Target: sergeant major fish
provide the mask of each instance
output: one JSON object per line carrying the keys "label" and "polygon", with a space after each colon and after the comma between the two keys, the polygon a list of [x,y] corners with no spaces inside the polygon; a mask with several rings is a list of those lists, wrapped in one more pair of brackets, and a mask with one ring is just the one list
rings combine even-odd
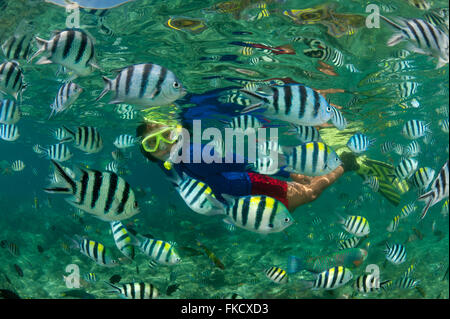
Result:
{"label": "sergeant major fish", "polygon": [[97,263],[98,265],[111,267],[117,265],[117,261],[113,257],[108,249],[102,244],[96,241],[90,240],[91,239],[82,238],[79,236],[75,236],[72,240],[74,244],[74,248],[79,248],[81,253],[88,257]]}
{"label": "sergeant major fish", "polygon": [[223,206],[216,198],[210,187],[205,183],[193,178],[189,177],[187,174],[183,173],[183,178],[172,179],[172,183],[174,184],[176,189],[189,208],[195,212],[199,214],[206,215],[211,215],[224,214]]}
{"label": "sergeant major fish", "polygon": [[50,105],[51,113],[49,117],[50,118],[55,114],[62,112],[68,109],[76,100],[82,92],[84,90],[79,86],[72,82],[67,82],[60,87],[55,98],[54,102]]}
{"label": "sergeant major fish", "polygon": [[19,131],[17,126],[13,124],[4,124],[0,125],[0,138],[6,141],[12,142],[17,140],[20,136]]}
{"label": "sergeant major fish", "polygon": [[186,91],[173,72],[161,66],[154,64],[145,63],[141,64],[132,65],[120,70],[116,78],[112,80],[104,77],[105,87],[104,89],[96,100],[100,99],[110,91],[115,92],[115,97],[108,103],[113,104],[124,103],[131,104],[145,108],[153,106],[165,106],[169,105],[186,94]]}
{"label": "sergeant major fish", "polygon": [[304,281],[302,282],[304,286],[309,287],[315,289],[319,289],[332,290],[343,286],[349,282],[353,277],[352,272],[348,269],[341,266],[337,266],[329,269],[322,272],[316,276],[316,280],[312,281]]}
{"label": "sergeant major fish", "polygon": [[110,223],[114,240],[118,249],[129,259],[133,260],[135,256],[135,252],[132,238],[127,230],[124,226],[120,221],[112,221]]}
{"label": "sergeant major fish", "polygon": [[103,147],[103,140],[97,128],[89,126],[81,126],[77,128],[75,132],[71,130],[64,126],[63,128],[69,137],[61,141],[65,141],[72,140],[75,147],[85,152],[90,154],[97,153],[101,151]]}
{"label": "sergeant major fish", "polygon": [[79,29],[68,29],[56,33],[50,40],[46,40],[36,37],[36,42],[40,49],[30,58],[28,62],[32,61],[39,55],[44,54],[35,64],[46,64],[55,63],[74,71],[77,76],[86,76],[92,73],[95,68],[99,68],[95,60],[94,40],[84,31]]}
{"label": "sergeant major fish", "polygon": [[180,263],[181,259],[175,249],[170,243],[152,238],[148,238],[141,235],[137,234],[136,238],[137,244],[141,251],[146,255],[159,264],[168,265],[174,265]]}
{"label": "sergeant major fish", "polygon": [[264,91],[259,90],[255,92],[244,90],[240,90],[244,93],[258,101],[257,103],[243,109],[241,112],[245,113],[259,109],[264,109],[266,114],[270,117],[288,122],[293,124],[315,126],[323,124],[329,121],[333,115],[332,107],[320,93],[306,86],[298,84],[291,85],[264,87]]}
{"label": "sergeant major fish", "polygon": [[24,79],[23,71],[18,62],[14,61],[6,61],[0,65],[0,92],[11,95],[17,100],[18,96],[24,91],[27,85],[25,84]]}
{"label": "sergeant major fish", "polygon": [[430,207],[431,207],[445,198],[449,197],[449,160],[444,164],[435,180],[432,183],[430,191],[426,193],[419,197],[419,200],[426,201],[426,205],[422,211],[421,216],[421,220],[425,217]]}
{"label": "sergeant major fish", "polygon": [[438,28],[427,22],[421,19],[398,19],[398,23],[392,21],[383,16],[380,17],[397,30],[387,43],[388,46],[394,46],[404,40],[408,40],[410,43],[408,47],[408,50],[415,52],[419,54],[430,55],[438,59],[436,68],[442,67],[449,62],[449,36]]}
{"label": "sergeant major fish", "polygon": [[321,142],[308,142],[295,147],[296,148],[283,148],[284,158],[279,159],[280,166],[287,165],[285,169],[287,171],[309,176],[319,176],[327,174],[333,171],[342,164],[341,160],[333,150],[325,144]]}
{"label": "sergeant major fish", "polygon": [[270,233],[279,232],[290,226],[294,221],[287,208],[280,201],[268,196],[244,196],[236,198],[225,194],[221,194],[226,201],[225,210],[227,217],[223,220],[226,222],[231,223],[238,227],[254,232],[266,234]]}
{"label": "sergeant major fish", "polygon": [[128,299],[156,299],[158,296],[158,291],[153,284],[141,282],[137,283],[126,283],[118,285],[110,284],[112,283],[104,282],[108,285],[113,289],[109,292],[115,292],[119,293],[121,297]]}
{"label": "sergeant major fish", "polygon": [[11,100],[6,100],[6,99],[1,101],[0,106],[0,123],[3,124],[15,124],[20,120],[21,116],[19,105],[17,105],[15,101]]}
{"label": "sergeant major fish", "polygon": [[58,178],[61,182],[55,185],[51,185],[43,190],[49,193],[70,194],[73,196],[65,200],[71,205],[93,215],[102,220],[107,221],[117,221],[127,219],[139,213],[138,203],[135,199],[135,195],[129,184],[122,178],[111,172],[100,172],[95,170],[81,169],[81,176],[80,180],[75,180],[69,176],[57,162],[51,160],[55,168],[55,172]]}
{"label": "sergeant major fish", "polygon": [[40,153],[39,153],[41,157],[45,157],[45,156],[52,160],[59,162],[63,162],[68,160],[72,158],[73,154],[68,147],[64,144],[55,144],[45,148],[43,147],[38,145],[38,149],[40,150]]}

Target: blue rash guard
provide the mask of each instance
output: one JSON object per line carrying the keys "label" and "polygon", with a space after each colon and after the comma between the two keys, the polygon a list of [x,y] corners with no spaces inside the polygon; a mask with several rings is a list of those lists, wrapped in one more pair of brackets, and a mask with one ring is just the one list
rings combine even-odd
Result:
{"label": "blue rash guard", "polygon": [[[223,193],[235,196],[245,196],[251,194],[252,185],[248,174],[249,173],[248,164],[243,158],[241,163],[236,162],[237,155],[233,154],[234,163],[225,163],[224,158],[220,164],[216,162],[208,163],[203,162],[203,157],[198,164],[193,162],[194,151],[204,150],[205,145],[201,145],[200,148],[190,144],[190,160],[188,163],[182,162],[174,164],[172,169],[175,169],[179,176],[183,176],[184,173],[191,177],[199,180],[207,184],[218,198],[218,199],[223,200],[222,196],[219,195]],[[273,176],[288,178],[289,173],[280,169],[280,172]],[[170,174],[163,166],[161,162],[160,163],[163,169],[169,176]],[[210,151],[211,157],[214,153],[212,147]]]}

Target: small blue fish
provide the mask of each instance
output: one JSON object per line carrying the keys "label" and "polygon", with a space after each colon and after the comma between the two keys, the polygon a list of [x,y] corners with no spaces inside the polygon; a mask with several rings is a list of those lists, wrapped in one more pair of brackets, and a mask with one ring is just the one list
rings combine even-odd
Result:
{"label": "small blue fish", "polygon": [[348,148],[353,152],[358,154],[366,151],[369,149],[368,148],[377,140],[368,138],[366,135],[360,133],[356,133],[351,137],[347,143]]}

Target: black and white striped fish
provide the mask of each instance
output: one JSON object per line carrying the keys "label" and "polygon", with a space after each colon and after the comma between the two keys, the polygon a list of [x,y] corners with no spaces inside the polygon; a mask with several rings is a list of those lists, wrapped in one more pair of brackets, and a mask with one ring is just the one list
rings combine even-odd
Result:
{"label": "black and white striped fish", "polygon": [[365,135],[360,133],[357,133],[352,136],[349,139],[347,143],[347,147],[353,152],[358,154],[367,151],[370,146],[373,145],[376,140],[375,139],[371,139]]}
{"label": "black and white striped fish", "polygon": [[416,207],[414,203],[411,203],[406,205],[401,209],[401,213],[400,218],[406,218],[412,213],[416,210]]}
{"label": "black and white striped fish", "polygon": [[342,164],[342,163],[336,152],[322,142],[308,142],[295,147],[292,149],[284,148],[284,153],[286,164],[285,170],[289,172],[293,172],[304,175],[311,176],[319,176],[327,174],[333,171]]}
{"label": "black and white striped fish", "polygon": [[73,154],[67,146],[63,144],[54,144],[46,148],[39,146],[40,151],[42,156],[47,156],[48,158],[58,162],[63,162],[68,160],[72,158]]}
{"label": "black and white striped fish", "polygon": [[30,62],[35,59],[38,55],[43,54],[43,56],[35,64],[44,64],[55,63],[71,70],[78,76],[86,76],[93,72],[94,68],[99,68],[96,63],[95,56],[94,42],[90,36],[85,31],[78,29],[68,29],[56,33],[50,40],[45,40],[38,37],[35,38],[40,49],[27,61]]}
{"label": "black and white striped fish", "polygon": [[11,95],[17,100],[18,96],[25,90],[26,86],[24,79],[23,71],[18,62],[14,61],[6,61],[0,65],[0,92]]}
{"label": "black and white striped fish", "polygon": [[85,152],[90,154],[97,153],[101,151],[103,147],[103,141],[101,136],[97,129],[97,128],[89,126],[81,126],[77,128],[75,132],[71,130],[64,126],[63,127],[69,137],[64,140],[71,140],[75,147]]}
{"label": "black and white striped fish", "polygon": [[414,173],[417,170],[418,166],[418,162],[416,159],[410,158],[403,158],[399,164],[394,168],[394,173],[396,177],[400,180],[409,179]]}
{"label": "black and white striped fish", "polygon": [[385,154],[389,153],[394,150],[394,149],[396,145],[397,144],[391,141],[387,141],[380,145],[381,151],[384,155]]}
{"label": "black and white striped fish", "polygon": [[9,100],[5,99],[0,102],[0,123],[3,124],[15,124],[20,120],[21,116],[20,107],[18,106],[14,100]]}
{"label": "black and white striped fish", "polygon": [[379,290],[380,288],[380,277],[373,274],[365,274],[361,276],[360,276],[355,280],[354,285],[354,289],[359,292],[364,293],[375,292]]}
{"label": "black and white striped fish", "polygon": [[427,167],[421,167],[415,172],[411,178],[411,181],[414,186],[418,188],[420,192],[422,192],[426,190],[433,180],[435,175],[435,170],[431,168]]}
{"label": "black and white striped fish", "polygon": [[68,137],[67,134],[67,132],[61,127],[62,128],[58,128],[52,132],[53,137],[57,140],[60,141],[62,141]]}
{"label": "black and white striped fish", "polygon": [[387,231],[390,232],[395,232],[397,229],[399,224],[400,218],[400,216],[395,216],[389,225],[388,224]]}
{"label": "black and white striped fish", "polygon": [[413,141],[404,147],[403,151],[403,155],[407,157],[417,157],[420,153],[421,149],[419,144],[417,140],[413,140]]}
{"label": "black and white striped fish", "polygon": [[427,213],[429,208],[444,199],[449,197],[449,162],[448,160],[441,169],[437,177],[432,183],[430,191],[420,196],[418,200],[426,201],[426,205],[421,214],[421,220],[425,217]]}
{"label": "black and white striped fish", "polygon": [[225,209],[227,217],[224,221],[233,224],[238,227],[254,232],[267,234],[268,233],[280,232],[292,224],[294,221],[286,207],[280,202],[272,197],[255,195],[245,196],[235,198],[225,194],[221,194],[227,202],[226,209]]}
{"label": "black and white striped fish", "polygon": [[439,125],[441,129],[444,133],[449,133],[449,120],[448,118],[446,119],[439,120]]}
{"label": "black and white striped fish", "polygon": [[35,144],[32,149],[33,149],[34,152],[38,154],[42,154],[43,153],[42,148],[39,144]]}
{"label": "black and white striped fish", "polygon": [[116,92],[114,98],[109,102],[110,104],[125,103],[136,105],[145,108],[153,106],[164,106],[169,105],[186,94],[186,90],[173,72],[159,65],[146,63],[142,64],[132,65],[121,70],[118,74],[116,78],[112,80],[104,77],[105,87],[97,99],[97,101],[110,91]]}
{"label": "black and white striped fish", "polygon": [[136,138],[134,136],[125,134],[121,134],[123,135],[120,135],[115,139],[113,143],[117,148],[122,149],[134,146],[136,142]]}
{"label": "black and white striped fish", "polygon": [[114,290],[109,292],[116,292],[120,294],[123,298],[130,299],[156,299],[158,296],[158,291],[154,285],[150,283],[138,282],[140,283],[126,283],[118,285],[112,284],[108,282],[104,282],[108,285]]}
{"label": "black and white striped fish", "polygon": [[324,271],[318,274],[316,280],[310,283],[313,289],[319,289],[332,290],[343,286],[349,282],[353,277],[352,272],[348,269],[341,266],[337,266],[339,267],[334,267]]}
{"label": "black and white striped fish", "polygon": [[347,122],[343,115],[342,114],[337,108],[331,105],[330,105],[332,113],[331,117],[331,121],[334,126],[339,130],[344,130],[347,126]]}
{"label": "black and white striped fish", "polygon": [[421,281],[405,276],[403,277],[398,279],[394,281],[393,286],[394,284],[394,287],[402,289],[412,289],[416,287],[420,282]]}
{"label": "black and white striped fish", "polygon": [[245,132],[249,129],[254,129],[256,134],[256,129],[263,127],[263,125],[261,121],[257,118],[253,116],[245,114],[231,118],[233,119],[229,123],[228,121],[228,126],[234,130],[241,129]]}
{"label": "black and white striped fish", "polygon": [[80,252],[94,261],[99,265],[109,267],[116,266],[118,263],[113,257],[109,249],[107,249],[104,245],[99,242],[85,238],[77,236],[72,240],[75,245],[74,247],[80,249]]}
{"label": "black and white striped fish", "polygon": [[292,130],[291,128],[288,132],[291,134],[296,133],[295,137],[297,137],[301,143],[314,142],[322,142],[319,132],[314,126],[294,125],[292,125]]}
{"label": "black and white striped fish", "polygon": [[76,100],[82,92],[84,90],[79,86],[72,82],[67,82],[60,87],[53,103],[50,105],[51,113],[49,117],[50,118],[55,114],[62,112],[70,108],[70,107]]}
{"label": "black and white striped fish", "polygon": [[257,172],[264,175],[273,175],[279,172],[280,170],[273,157],[267,156],[258,156],[258,157],[255,163],[250,164],[251,168]]}
{"label": "black and white striped fish", "polygon": [[404,152],[404,146],[400,144],[395,144],[394,147],[393,151],[398,155],[403,156]]}
{"label": "black and white striped fish", "polygon": [[339,215],[338,215],[340,219],[338,221],[347,232],[357,237],[363,237],[369,234],[370,232],[370,228],[368,220],[364,217],[360,216],[346,216],[345,218]]}
{"label": "black and white striped fish", "polygon": [[12,170],[16,172],[22,171],[25,167],[25,165],[23,161],[21,160],[17,160],[13,162],[11,166]]}
{"label": "black and white striped fish", "polygon": [[133,260],[135,256],[134,242],[128,231],[120,221],[111,221],[110,224],[112,231],[113,236],[117,247],[127,258]]}
{"label": "black and white striped fish", "polygon": [[183,173],[183,177],[173,178],[171,180],[179,194],[185,202],[187,206],[195,212],[199,214],[206,215],[213,215],[224,214],[223,204],[219,202],[209,186],[203,182],[193,178],[189,177],[187,174]]}
{"label": "black and white striped fish", "polygon": [[317,216],[312,220],[312,224],[315,226],[316,226],[320,225],[322,223],[322,219],[318,216]]}
{"label": "black and white striped fish", "polygon": [[106,171],[112,172],[118,174],[118,165],[116,161],[112,161],[110,162],[106,165],[105,170]]}
{"label": "black and white striped fish", "polygon": [[135,111],[130,111],[128,112],[122,113],[120,116],[121,119],[127,120],[131,120],[135,119],[136,115],[137,117],[137,112]]}
{"label": "black and white striped fish", "polygon": [[408,99],[408,100],[417,93],[417,90],[420,84],[416,82],[409,81],[405,81],[398,84],[396,84],[394,93],[396,97],[397,97],[403,101]]}
{"label": "black and white striped fish", "polygon": [[369,186],[374,192],[378,192],[379,188],[379,181],[377,176],[369,176],[364,180],[363,184],[365,184]]}
{"label": "black and white striped fish", "polygon": [[362,72],[358,69],[356,67],[354,64],[348,63],[350,64],[345,64],[346,69],[351,72],[354,73],[360,73]]}
{"label": "black and white striped fish", "polygon": [[303,50],[303,52],[306,56],[319,59],[322,61],[334,66],[338,67],[342,67],[344,64],[344,56],[340,51],[329,46],[324,46],[326,47],[321,47],[316,49],[312,48]]}
{"label": "black and white striped fish", "polygon": [[105,221],[117,221],[127,219],[139,213],[138,203],[135,199],[135,195],[129,184],[122,178],[111,172],[102,172],[94,170],[81,169],[81,176],[79,180],[75,180],[70,177],[56,161],[52,160],[58,179],[62,181],[43,190],[49,193],[72,194],[71,198],[65,199],[69,204],[86,212],[92,214],[98,218]]}
{"label": "black and white striped fish", "polygon": [[264,87],[260,90],[253,92],[246,90],[241,90],[243,93],[256,100],[256,103],[243,109],[240,113],[245,113],[260,109],[264,109],[266,114],[270,117],[280,120],[295,124],[314,126],[323,124],[329,121],[333,114],[332,108],[321,94],[310,88],[300,84],[293,84],[289,85]]}
{"label": "black and white striped fish", "polygon": [[427,22],[421,19],[398,19],[398,23],[392,21],[381,15],[382,19],[398,30],[387,42],[387,46],[393,46],[404,40],[408,40],[410,43],[408,50],[421,54],[431,55],[438,59],[438,62],[436,68],[440,68],[449,62],[449,36],[438,28]]}
{"label": "black and white striped fish", "polygon": [[423,121],[417,120],[408,120],[403,126],[402,131],[402,135],[407,138],[410,139],[417,139],[422,137],[431,132],[430,127],[429,129],[430,124]]}
{"label": "black and white striped fish", "polygon": [[32,36],[28,34],[23,35],[14,35],[8,38],[2,45],[2,50],[7,60],[19,60],[21,59],[26,60],[30,52]]}
{"label": "black and white striped fish", "polygon": [[361,239],[358,237],[351,237],[347,239],[342,239],[338,242],[338,246],[339,250],[342,250],[357,247]]}
{"label": "black and white striped fish", "polygon": [[19,131],[17,126],[13,124],[4,124],[0,125],[0,138],[6,141],[12,142],[17,140],[20,136]]}
{"label": "black and white striped fish", "polygon": [[15,257],[17,257],[20,255],[20,251],[18,246],[14,243],[7,240],[3,240],[1,241],[0,242],[0,247],[5,248]]}
{"label": "black and white striped fish", "polygon": [[152,238],[148,238],[137,234],[138,246],[142,252],[151,258],[159,264],[168,265],[174,265],[180,263],[181,259],[175,249],[173,245],[165,241]]}
{"label": "black and white striped fish", "polygon": [[269,156],[273,153],[281,153],[282,151],[277,139],[270,139],[268,140],[258,140],[258,155],[261,156]]}
{"label": "black and white striped fish", "polygon": [[387,260],[394,264],[400,264],[406,261],[407,253],[406,254],[406,249],[403,245],[399,244],[394,244],[391,246],[387,243],[386,242],[386,247],[384,251]]}
{"label": "black and white striped fish", "polygon": [[288,280],[288,276],[285,270],[282,269],[278,267],[273,266],[269,268],[268,268],[264,271],[265,275],[272,281],[279,284],[283,284],[287,282]]}

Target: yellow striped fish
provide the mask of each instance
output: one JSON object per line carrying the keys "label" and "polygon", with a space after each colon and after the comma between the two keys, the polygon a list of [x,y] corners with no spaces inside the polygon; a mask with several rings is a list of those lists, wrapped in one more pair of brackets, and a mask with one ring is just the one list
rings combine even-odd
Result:
{"label": "yellow striped fish", "polygon": [[266,276],[272,281],[276,283],[283,284],[287,282],[288,281],[288,277],[286,271],[280,268],[273,266],[274,267],[267,268],[265,271]]}
{"label": "yellow striped fish", "polygon": [[172,182],[180,195],[190,209],[199,214],[206,215],[211,215],[224,214],[223,204],[219,202],[209,186],[206,184],[196,179],[189,177],[187,174],[183,173],[183,178],[178,177],[178,179],[173,178]]}
{"label": "yellow striped fish", "polygon": [[254,232],[267,234],[268,233],[279,232],[291,225],[294,221],[287,208],[279,201],[271,197],[265,196],[245,196],[236,198],[222,193],[222,195],[228,203],[225,210],[227,216],[224,222],[231,223],[238,227]]}
{"label": "yellow striped fish", "polygon": [[342,224],[344,229],[348,232],[354,235],[354,236],[361,237],[368,235],[370,233],[370,229],[368,220],[364,217],[360,216],[348,216],[344,218],[344,217],[338,215],[340,218],[339,223]]}
{"label": "yellow striped fish", "polygon": [[152,238],[147,238],[138,234],[137,237],[141,251],[158,263],[166,265],[173,265],[181,262],[181,258],[178,255],[174,248],[170,243]]}

